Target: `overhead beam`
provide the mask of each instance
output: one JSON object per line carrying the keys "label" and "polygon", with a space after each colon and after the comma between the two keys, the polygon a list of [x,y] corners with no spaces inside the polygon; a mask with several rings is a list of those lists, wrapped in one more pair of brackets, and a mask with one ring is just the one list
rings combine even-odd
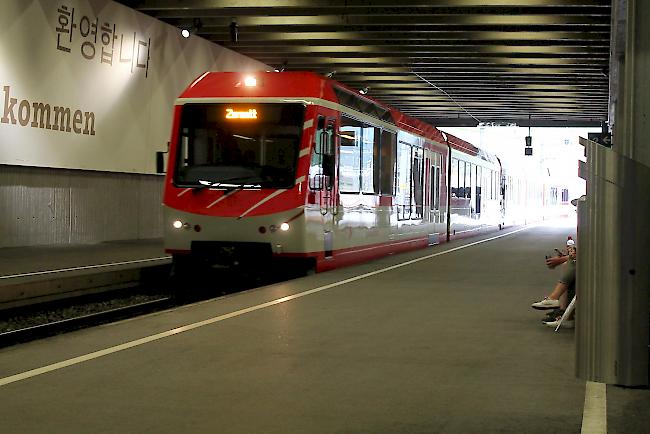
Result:
{"label": "overhead beam", "polygon": [[[128,0],[123,2],[134,9],[149,10],[176,9],[201,9],[224,8],[251,8],[268,6],[268,1],[262,0],[185,0],[181,2],[177,0]],[[356,7],[372,5],[378,7],[395,7],[395,0],[273,0],[273,7]],[[490,0],[489,5],[494,6],[507,6],[511,7],[532,6],[550,6],[554,7],[571,6],[597,6],[610,9],[612,3],[608,0]],[[437,6],[464,7],[478,7],[485,6],[485,0],[407,0],[399,3],[400,7],[429,7],[433,5]]]}

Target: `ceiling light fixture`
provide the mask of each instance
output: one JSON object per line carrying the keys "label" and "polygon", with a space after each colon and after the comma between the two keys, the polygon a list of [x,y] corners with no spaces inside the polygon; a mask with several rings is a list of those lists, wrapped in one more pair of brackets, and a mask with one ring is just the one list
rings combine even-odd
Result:
{"label": "ceiling light fixture", "polygon": [[181,36],[184,38],[188,38],[190,37],[192,33],[197,33],[202,27],[202,23],[200,19],[198,18],[194,18],[192,26],[183,27],[181,30]]}

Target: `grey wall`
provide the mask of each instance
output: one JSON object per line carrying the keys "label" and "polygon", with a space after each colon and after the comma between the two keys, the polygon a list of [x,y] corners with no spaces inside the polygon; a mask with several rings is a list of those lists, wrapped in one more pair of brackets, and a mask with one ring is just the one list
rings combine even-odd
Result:
{"label": "grey wall", "polygon": [[161,209],[163,177],[158,175],[131,174],[0,165],[0,247],[64,244],[84,244],[115,240],[162,238],[162,216]]}

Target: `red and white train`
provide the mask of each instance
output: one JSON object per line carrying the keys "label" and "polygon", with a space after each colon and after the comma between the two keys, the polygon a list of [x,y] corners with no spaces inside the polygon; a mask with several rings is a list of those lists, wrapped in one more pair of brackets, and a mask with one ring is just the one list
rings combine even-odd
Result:
{"label": "red and white train", "polygon": [[222,264],[235,263],[272,264],[274,259],[289,259],[305,263],[321,271],[393,253],[418,248],[490,230],[500,229],[506,220],[505,177],[498,159],[469,143],[401,113],[328,78],[305,72],[262,72],[253,74],[210,72],[197,78],[176,100],[164,193],[165,248],[177,264]]}

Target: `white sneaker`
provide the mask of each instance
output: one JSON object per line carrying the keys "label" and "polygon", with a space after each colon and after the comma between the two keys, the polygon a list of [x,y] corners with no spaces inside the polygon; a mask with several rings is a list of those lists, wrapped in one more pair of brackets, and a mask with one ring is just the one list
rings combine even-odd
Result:
{"label": "white sneaker", "polygon": [[[560,327],[561,328],[567,329],[571,329],[575,328],[575,324],[574,320],[566,320],[564,321],[563,321]],[[559,318],[558,320],[552,321],[544,322],[545,325],[549,327],[556,328],[560,322]]]}
{"label": "white sneaker", "polygon": [[559,308],[560,306],[559,300],[554,300],[547,297],[542,300],[531,305],[532,308],[540,310],[545,310]]}

